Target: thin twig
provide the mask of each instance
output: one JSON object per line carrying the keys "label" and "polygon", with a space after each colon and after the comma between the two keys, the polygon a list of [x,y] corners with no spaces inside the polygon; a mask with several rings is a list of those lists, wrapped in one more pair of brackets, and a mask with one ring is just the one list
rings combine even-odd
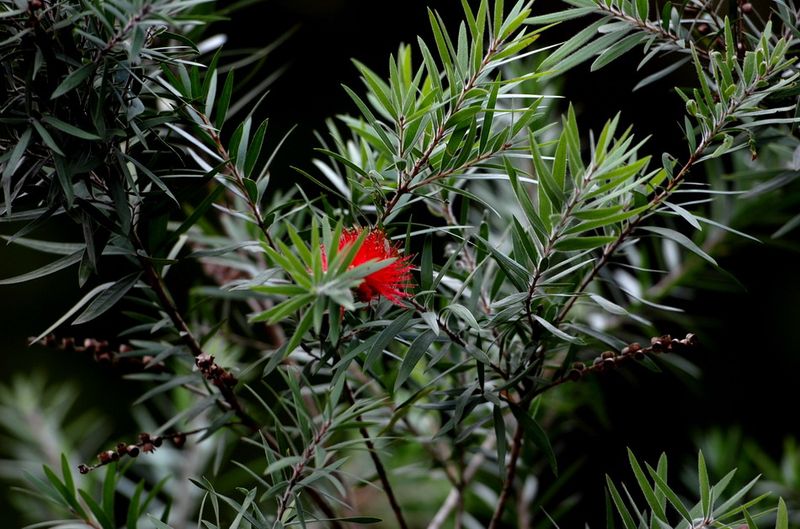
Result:
{"label": "thin twig", "polygon": [[589,367],[581,362],[574,363],[571,369],[559,377],[542,386],[533,388],[527,396],[528,400],[567,382],[583,380],[588,374],[601,373],[614,368],[625,362],[632,360],[643,360],[647,355],[683,351],[697,346],[697,337],[690,332],[682,339],[673,338],[669,335],[665,335],[651,338],[649,346],[643,346],[638,343],[632,343],[623,348],[620,352],[606,351],[594,359]]}
{"label": "thin twig", "polygon": [[[167,289],[162,278],[149,258],[140,254],[139,261],[144,271],[148,283],[155,293],[159,300],[163,310],[165,311],[175,327],[181,339],[195,358],[203,358],[205,354],[200,344],[181,315]],[[259,429],[258,423],[244,409],[230,386],[221,383],[218,387],[221,395],[229,407],[246,426],[254,431]],[[132,239],[134,243],[143,252],[143,246],[134,231]]]}
{"label": "thin twig", "polygon": [[[140,433],[137,441],[133,443],[119,443],[115,450],[107,450],[99,453],[97,457],[99,462],[91,466],[83,464],[79,465],[78,469],[81,474],[86,474],[101,467],[117,461],[121,458],[126,456],[135,458],[142,452],[147,453],[151,453],[161,446],[164,440],[170,440],[177,449],[183,447],[187,437],[199,433],[208,431],[210,427],[203,427],[192,430],[159,435],[151,435],[148,433]],[[232,426],[232,424],[222,425],[225,426]]]}
{"label": "thin twig", "polygon": [[[660,24],[645,20],[638,19],[602,2],[598,2],[595,6],[599,12],[613,17],[636,27],[643,31],[654,35],[663,41],[673,46],[678,50],[686,53],[690,52],[688,48],[680,44],[681,37],[663,28]],[[710,58],[709,51],[702,48],[695,47],[699,56],[707,62]]]}
{"label": "thin twig", "polygon": [[317,448],[322,442],[331,425],[331,421],[329,419],[322,424],[312,440],[305,448],[301,457],[301,460],[292,467],[292,475],[289,480],[283,494],[279,499],[279,504],[275,520],[274,526],[282,522],[282,518],[292,503],[291,500],[294,494],[296,488],[300,481],[306,466],[315,456]]}
{"label": "thin twig", "polygon": [[523,436],[523,427],[518,423],[512,442],[510,456],[507,466],[506,474],[497,505],[494,511],[489,525],[487,529],[496,529],[499,522],[505,510],[505,506],[508,500],[509,494],[512,488],[516,473],[517,463],[520,454]]}
{"label": "thin twig", "polygon": [[[439,314],[435,314],[438,326],[450,339],[453,342],[466,349],[467,344],[460,336],[450,329],[442,319]],[[425,306],[413,299],[407,300],[420,315],[431,312]],[[501,367],[493,362],[489,362],[488,364],[490,368],[498,374],[502,379],[507,380],[509,376]]]}
{"label": "thin twig", "polygon": [[379,226],[386,219],[396,206],[402,196],[421,185],[425,185],[436,180],[430,180],[431,176],[424,180],[425,184],[419,183],[412,186],[411,181],[424,169],[434,151],[441,143],[447,130],[444,125],[452,115],[458,112],[466,97],[499,49],[501,41],[494,39],[491,43],[480,65],[473,74],[464,84],[456,101],[443,118],[428,146],[409,172],[399,176],[400,185],[386,205],[378,220]]}
{"label": "thin twig", "polygon": [[[365,426],[363,426],[363,419],[359,413],[355,419],[359,424],[359,431],[364,441],[392,510],[400,528],[403,529],[408,529],[408,525],[404,517],[403,513],[390,482],[385,468],[379,456],[375,446]],[[347,397],[351,405],[355,405],[355,397],[347,381],[345,381],[344,386]]]}
{"label": "thin twig", "polygon": [[756,90],[765,77],[769,77],[770,71],[763,75],[758,75],[739,99],[731,99],[727,107],[714,122],[712,129],[703,134],[701,141],[672,180],[651,198],[648,209],[627,222],[616,239],[607,245],[600,256],[591,269],[584,277],[571,297],[567,300],[553,323],[556,326],[563,321],[580,296],[588,287],[601,270],[607,265],[616,251],[632,234],[639,225],[663,203],[686,178],[695,164],[699,162],[716,137],[739,108]]}
{"label": "thin twig", "polygon": [[[481,445],[478,452],[470,459],[462,475],[460,487],[463,491],[471,482],[486,458],[486,452],[490,450],[494,447],[496,440],[493,433],[490,433]],[[453,509],[458,506],[460,493],[458,487],[453,487],[434,517],[428,525],[426,529],[440,529],[444,525]]]}
{"label": "thin twig", "polygon": [[220,136],[208,117],[203,113],[194,108],[199,115],[206,127],[206,131],[214,142],[217,152],[224,162],[227,176],[234,179],[248,206],[258,227],[271,247],[275,248],[276,246],[267,226],[260,209],[259,204],[252,200],[245,184],[245,177],[241,173],[236,165],[232,160],[230,154],[223,144]]}

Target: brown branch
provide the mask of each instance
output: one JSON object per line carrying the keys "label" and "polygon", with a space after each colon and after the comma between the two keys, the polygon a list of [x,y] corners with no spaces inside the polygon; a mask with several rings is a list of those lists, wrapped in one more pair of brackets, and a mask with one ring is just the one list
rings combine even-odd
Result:
{"label": "brown branch", "polygon": [[[111,345],[108,341],[94,338],[86,338],[81,342],[73,337],[67,337],[57,338],[53,333],[41,339],[38,343],[44,346],[53,348],[63,351],[71,351],[88,354],[97,363],[125,373],[129,373],[146,371],[153,373],[164,373],[169,371],[163,362],[153,363],[154,357],[150,355],[138,356],[124,356],[133,350],[131,346],[125,343],[115,346]],[[33,344],[33,338],[30,338],[30,343]]]}
{"label": "brown branch", "polygon": [[[181,315],[169,293],[163,280],[148,257],[140,254],[139,259],[148,283],[158,298],[163,310],[165,311],[175,327],[181,339],[198,362],[206,356],[200,344]],[[260,429],[258,424],[244,409],[229,384],[218,384],[221,395],[228,406],[247,427],[254,431]],[[143,253],[143,246],[134,232],[133,241]]]}
{"label": "brown branch", "polygon": [[530,398],[537,396],[555,387],[568,382],[574,382],[582,380],[588,375],[602,373],[615,368],[622,363],[634,360],[642,360],[648,355],[672,352],[684,352],[697,346],[698,342],[695,334],[689,333],[682,339],[673,338],[669,335],[665,335],[651,338],[649,346],[644,347],[638,343],[632,343],[625,347],[618,353],[611,351],[606,351],[594,359],[592,363],[588,366],[582,362],[575,362],[572,367],[562,376],[531,392]]}
{"label": "brown branch", "polygon": [[207,431],[210,427],[204,427],[193,430],[182,432],[177,432],[161,435],[152,435],[148,433],[140,433],[137,441],[133,443],[126,443],[122,442],[117,445],[115,450],[107,450],[99,453],[97,456],[99,463],[91,466],[83,464],[79,465],[78,469],[81,474],[86,474],[101,467],[117,461],[126,456],[136,458],[141,453],[152,453],[158,448],[162,446],[164,440],[169,440],[177,448],[182,448],[184,445],[188,436]]}

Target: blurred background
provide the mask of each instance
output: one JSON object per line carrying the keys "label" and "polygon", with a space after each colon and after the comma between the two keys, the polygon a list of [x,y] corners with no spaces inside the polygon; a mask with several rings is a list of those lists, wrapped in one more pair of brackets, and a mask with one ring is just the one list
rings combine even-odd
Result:
{"label": "blurred background", "polygon": [[[574,473],[564,479],[563,487],[545,506],[549,512],[563,510],[561,527],[604,526],[604,474],[629,480],[626,446],[651,463],[665,450],[674,469],[687,468],[685,479],[690,480],[697,449],[703,447],[716,480],[733,467],[741,467],[741,481],[765,473],[767,488],[788,496],[795,506],[800,505],[800,449],[791,441],[800,435],[796,379],[800,370],[798,327],[800,320],[800,282],[797,263],[800,256],[800,234],[797,230],[778,240],[770,236],[786,219],[780,203],[770,210],[755,210],[752,218],[745,219],[747,232],[763,242],[758,243],[730,236],[715,248],[714,255],[724,272],[703,267],[688,275],[669,302],[686,310],[679,318],[656,312],[648,314],[665,333],[695,332],[702,346],[688,359],[700,373],[694,379],[671,370],[655,373],[639,368],[609,375],[558,395],[554,402],[569,417],[553,427],[563,469],[576,462]],[[284,70],[270,85],[259,114],[270,117],[271,139],[275,144],[290,127],[297,125],[274,165],[273,182],[294,182],[293,164],[313,172],[314,131],[324,131],[324,120],[355,109],[340,85],[360,86],[351,58],[356,58],[380,74],[387,74],[388,58],[401,42],[414,43],[417,35],[429,36],[427,6],[437,9],[453,30],[462,17],[458,0],[409,0],[402,2],[378,2],[362,0],[287,0],[258,2],[236,13],[230,22],[213,24],[208,34],[228,33],[228,49],[260,48],[283,37],[287,38],[266,57],[262,75],[245,82],[257,86],[273,71]],[[39,347],[26,347],[26,339],[41,332],[80,297],[75,270],[69,269],[33,282],[0,288],[0,383],[7,387],[17,376],[41,376],[45,388],[68,380],[77,389],[73,415],[91,407],[108,420],[111,431],[86,432],[86,436],[131,432],[130,404],[141,392],[141,387],[109,377],[88,358]],[[624,124],[633,124],[639,137],[651,135],[647,148],[657,159],[663,151],[683,154],[678,118],[684,113],[681,101],[671,90],[675,76],[632,93],[641,76],[632,75],[640,56],[635,52],[599,72],[590,74],[587,66],[573,70],[563,79],[562,93],[575,105],[582,128],[598,129],[619,110]],[[0,277],[10,277],[44,264],[53,257],[13,246],[0,245]],[[20,524],[6,502],[19,470],[6,462],[0,468],[0,525],[17,528]],[[103,335],[114,323],[102,318],[93,328],[67,330],[79,337]],[[37,238],[56,240],[79,236],[52,226],[36,233]],[[575,29],[566,25],[547,32],[546,42],[558,42]],[[574,406],[569,396],[588,391],[594,406]],[[42,395],[5,394],[4,399],[38,398]],[[782,201],[800,192],[796,185],[785,190]],[[0,234],[13,234],[14,226],[0,223]],[[400,483],[408,497],[413,497],[413,483]],[[403,451],[397,458],[425,457]],[[6,429],[12,428],[6,415],[0,419]],[[553,478],[543,474],[541,486]],[[10,456],[0,445],[1,457]]]}

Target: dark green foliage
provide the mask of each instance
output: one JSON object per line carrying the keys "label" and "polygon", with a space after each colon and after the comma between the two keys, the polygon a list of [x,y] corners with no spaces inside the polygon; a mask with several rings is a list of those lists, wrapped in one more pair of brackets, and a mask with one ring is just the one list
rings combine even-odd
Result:
{"label": "dark green foliage", "polygon": [[[685,339],[665,335],[647,319],[655,310],[680,310],[659,303],[692,267],[704,265],[719,273],[714,247],[729,233],[743,236],[741,219],[797,178],[797,9],[779,2],[772,22],[666,4],[658,11],[648,1],[572,0],[567,10],[538,16],[527,2],[463,2],[464,21],[455,27],[430,10],[430,36],[400,47],[381,74],[356,61],[363,87],[344,87],[356,114],[331,120],[311,172],[298,170],[304,185],[275,185],[272,174],[276,152],[287,137],[257,117],[258,99],[271,76],[247,94],[238,91],[234,72],[264,58],[270,47],[235,62],[219,49],[209,58],[202,25],[221,16],[210,3],[190,1],[0,2],[3,104],[0,108],[1,219],[17,230],[5,240],[58,257],[35,271],[0,280],[0,285],[31,281],[76,264],[83,297],[34,341],[92,355],[96,360],[127,369],[125,378],[149,384],[134,404],[135,418],[148,433],[103,452],[85,480],[74,479],[64,456],[60,478],[49,466],[29,480],[49,505],[36,515],[67,517],[101,529],[150,527],[250,528],[385,523],[439,527],[451,516],[494,529],[553,497],[528,491],[530,475],[560,489],[579,463],[562,460],[557,428],[563,412],[548,396],[576,382],[639,362],[652,369],[686,366],[680,355],[697,347],[689,325]],[[646,63],[658,55],[679,60],[639,84],[665,80],[681,67],[692,68],[691,86],[675,89],[687,108],[674,131],[687,151],[659,154],[611,109],[600,132],[581,128],[573,105],[558,106],[554,79],[591,58],[594,71],[642,47]],[[747,497],[753,481],[721,501],[732,474],[713,485],[702,453],[697,467],[699,503],[690,506],[668,481],[666,458],[644,467],[629,455],[640,496],[608,479],[608,501],[626,529],[755,525],[763,497]],[[401,257],[420,270],[399,299],[357,299],[354,290],[384,273]],[[340,249],[343,233],[356,226],[379,230],[406,255],[361,262],[366,233]],[[62,338],[66,324],[86,325],[115,311],[131,321],[123,331],[81,343]],[[81,242],[39,241],[31,232],[65,218],[73,222]],[[539,46],[549,24],[585,22],[584,27],[558,46]],[[392,512],[354,500],[363,483],[377,483]],[[434,492],[409,523],[410,483]],[[778,500],[776,529],[788,528],[787,507]],[[156,462],[131,480],[135,457]],[[426,461],[398,471],[406,451]],[[171,294],[175,284],[189,285],[188,301]],[[783,235],[799,225],[794,216],[775,232]]]}

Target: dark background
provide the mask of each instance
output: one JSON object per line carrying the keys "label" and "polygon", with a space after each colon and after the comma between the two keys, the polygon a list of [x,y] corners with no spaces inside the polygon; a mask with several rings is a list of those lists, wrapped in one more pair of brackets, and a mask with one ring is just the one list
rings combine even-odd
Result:
{"label": "dark background", "polygon": [[[654,374],[637,368],[625,375],[615,374],[603,378],[606,418],[587,408],[578,410],[560,444],[571,448],[561,456],[564,467],[571,457],[587,456],[578,476],[567,486],[583,495],[579,510],[575,508],[561,526],[603,526],[603,473],[628,479],[626,445],[651,462],[662,451],[668,451],[673,465],[691,464],[696,453],[695,435],[716,425],[724,430],[739,427],[772,454],[778,454],[784,436],[800,434],[796,409],[796,377],[800,364],[797,348],[800,284],[797,278],[798,236],[777,242],[769,239],[775,225],[765,225],[751,233],[765,241],[762,245],[729,238],[716,255],[721,265],[739,280],[740,286],[713,269],[691,279],[698,290],[693,299],[679,301],[691,316],[691,330],[666,319],[663,331],[681,334],[688,329],[699,335],[702,346],[691,359],[703,372],[701,380],[685,384],[672,374]],[[317,142],[312,133],[324,129],[324,119],[355,110],[340,84],[362,89],[350,59],[355,57],[383,76],[388,70],[388,57],[401,42],[414,42],[417,35],[430,37],[426,5],[439,10],[452,29],[462,16],[457,0],[390,2],[331,0],[264,2],[234,15],[232,23],[215,25],[209,33],[229,32],[229,48],[265,46],[295,26],[297,30],[267,61],[266,73],[285,64],[289,67],[271,88],[261,113],[270,117],[271,136],[275,143],[292,125],[298,125],[274,165],[273,181],[294,180],[290,164],[308,168]],[[79,377],[86,405],[98,406],[110,416],[121,417],[139,389],[110,380],[88,360],[60,355],[57,351],[25,346],[25,340],[59,317],[79,297],[75,270],[70,269],[29,284],[0,287],[0,379],[7,381],[16,373],[37,370],[46,372],[50,380]],[[670,89],[670,81],[657,83],[633,94],[630,89],[646,74],[634,75],[638,54],[632,53],[628,62],[621,61],[594,74],[578,68],[566,76],[563,94],[575,104],[582,128],[600,129],[603,122],[621,110],[623,123],[634,123],[638,136],[653,135],[648,147],[657,158],[664,151],[682,153],[677,117],[683,115],[681,100]],[[52,258],[16,247],[0,246],[0,277],[16,276]],[[569,37],[574,26],[566,25],[546,35],[549,42]],[[54,239],[60,234],[52,230],[39,236]],[[10,226],[0,224],[1,233],[10,233]]]}

